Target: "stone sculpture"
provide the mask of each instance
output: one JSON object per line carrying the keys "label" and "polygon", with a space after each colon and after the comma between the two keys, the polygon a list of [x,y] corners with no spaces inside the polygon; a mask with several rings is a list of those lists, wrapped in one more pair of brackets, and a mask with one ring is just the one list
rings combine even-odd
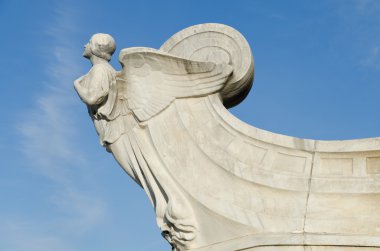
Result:
{"label": "stone sculpture", "polygon": [[236,105],[243,100],[252,86],[253,74],[253,59],[249,45],[242,35],[232,28],[221,24],[201,24],[182,30],[167,41],[159,50],[139,47],[121,50],[119,57],[122,68],[120,72],[115,71],[108,62],[115,50],[115,42],[110,35],[96,33],[85,47],[84,56],[92,62],[93,66],[89,73],[75,81],[74,86],[80,97],[87,107],[103,146],[112,154],[120,165],[146,192],[155,210],[157,222],[164,236],[172,245],[174,250],[267,250],[369,250],[380,249],[380,138],[340,141],[323,141],[300,139],[272,133],[245,124],[231,115],[226,108]]}

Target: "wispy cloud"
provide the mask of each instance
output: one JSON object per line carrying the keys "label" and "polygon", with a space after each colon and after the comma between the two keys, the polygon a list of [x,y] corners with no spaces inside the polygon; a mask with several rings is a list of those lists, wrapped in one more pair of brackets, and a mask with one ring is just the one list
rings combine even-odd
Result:
{"label": "wispy cloud", "polygon": [[65,28],[75,26],[75,24],[64,24],[72,19],[70,10],[58,11],[56,17],[58,23],[47,31],[53,40],[52,48],[45,49],[52,52],[47,60],[46,70],[47,74],[45,83],[46,87],[44,92],[39,94],[34,107],[27,111],[26,120],[19,126],[19,130],[22,135],[22,148],[23,152],[29,159],[35,168],[42,174],[53,181],[59,183],[64,186],[68,185],[69,173],[73,166],[80,166],[85,163],[85,159],[80,151],[74,144],[75,136],[77,132],[71,118],[73,117],[72,111],[74,106],[72,83],[75,76],[78,76],[78,71],[81,67],[75,64],[76,61],[72,52],[72,45],[69,39],[72,31]]}
{"label": "wispy cloud", "polygon": [[270,18],[280,20],[286,20],[287,18],[287,17],[281,14],[277,13],[273,13],[275,12],[269,14],[269,16]]}
{"label": "wispy cloud", "polygon": [[367,15],[368,14],[374,13],[380,11],[380,1],[376,0],[352,0],[351,4],[353,4],[356,10],[361,14]]}
{"label": "wispy cloud", "polygon": [[357,27],[357,29],[367,32],[364,37],[364,34],[359,34],[361,38],[361,51],[363,51],[361,58],[357,61],[363,66],[368,68],[372,68],[377,70],[380,69],[380,37],[378,33],[373,33],[368,29],[374,30],[378,29],[380,21],[380,1],[376,0],[353,0],[355,8],[357,12],[365,21],[362,20],[365,26],[363,27]]}
{"label": "wispy cloud", "polygon": [[90,230],[98,224],[100,220],[104,218],[105,210],[105,206],[103,201],[99,197],[94,194],[82,192],[77,186],[70,185],[63,188],[52,197],[52,202],[61,213],[62,217],[57,221],[61,228],[73,234],[78,235]]}
{"label": "wispy cloud", "polygon": [[369,69],[379,69],[380,65],[380,55],[379,51],[380,47],[380,33],[375,32],[378,28],[380,21],[380,1],[376,0],[348,0],[346,1],[335,1],[336,5],[337,20],[339,25],[336,27],[337,31],[332,39],[337,44],[342,48],[344,48],[345,55],[340,56],[344,58],[348,58],[353,61],[359,66]]}
{"label": "wispy cloud", "polygon": [[75,139],[78,132],[72,118],[76,116],[73,110],[75,103],[72,85],[73,80],[86,70],[75,64],[77,57],[73,52],[72,38],[76,33],[77,24],[73,21],[76,17],[74,11],[64,6],[56,7],[55,19],[51,26],[47,28],[47,33],[52,42],[50,48],[45,48],[48,53],[47,57],[45,90],[39,94],[34,107],[27,111],[26,118],[18,127],[21,137],[21,145],[23,154],[29,161],[32,170],[45,177],[48,181],[53,183],[56,189],[51,192],[50,204],[55,207],[58,218],[46,218],[46,222],[33,222],[34,225],[50,226],[50,232],[46,235],[42,234],[36,235],[34,229],[27,226],[20,228],[19,222],[15,223],[9,222],[8,226],[16,225],[11,230],[17,235],[23,235],[23,239],[14,243],[14,250],[75,250],[65,244],[55,229],[64,230],[71,234],[79,234],[90,229],[103,220],[105,213],[105,204],[101,197],[86,191],[79,185],[77,177],[88,175],[82,167],[87,165],[85,156],[76,145]]}
{"label": "wispy cloud", "polygon": [[361,65],[364,66],[372,68],[380,69],[380,43],[379,46],[373,46],[373,47],[369,49],[367,56],[360,61]]}
{"label": "wispy cloud", "polygon": [[71,246],[59,238],[47,232],[41,232],[37,230],[35,223],[27,220],[15,219],[11,219],[0,219],[2,223],[0,226],[0,231],[2,243],[0,245],[1,249],[7,251],[24,251],[28,250],[51,251],[76,251],[78,250]]}

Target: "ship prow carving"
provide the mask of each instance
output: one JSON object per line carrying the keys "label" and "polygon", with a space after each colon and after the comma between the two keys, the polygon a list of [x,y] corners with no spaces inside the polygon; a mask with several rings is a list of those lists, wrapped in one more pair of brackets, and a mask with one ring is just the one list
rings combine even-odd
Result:
{"label": "ship prow carving", "polygon": [[[228,220],[225,228],[231,225],[233,229],[249,227],[241,236],[233,236],[232,240],[240,237],[239,242],[243,248],[257,245],[331,245],[331,238],[338,238],[342,240],[341,246],[380,246],[379,230],[380,218],[378,213],[380,209],[380,138],[336,141],[325,141],[296,138],[273,133],[253,127],[239,120],[226,110],[218,96],[214,95],[204,98],[176,100],[174,105],[154,122],[165,126],[158,130],[152,129],[151,134],[155,147],[171,174],[185,191],[205,210]],[[255,239],[267,235],[266,244]],[[243,239],[247,241],[247,247],[243,247]],[[220,245],[219,250],[230,250]],[[175,137],[169,135],[182,135]]]}
{"label": "ship prow carving", "polygon": [[[366,247],[380,247],[380,138],[330,141],[297,138],[278,134],[256,128],[241,121],[228,111],[217,94],[202,98],[176,100],[174,106],[157,123],[165,124],[166,132],[152,132],[156,148],[166,162],[169,170],[186,192],[209,211],[232,222],[232,229],[237,229],[239,225],[247,228],[231,239],[230,243],[240,243],[241,248],[278,245],[339,246]],[[231,250],[227,241],[214,250]],[[340,239],[335,244],[331,239]],[[179,139],[172,135],[183,135]],[[277,246],[274,250],[281,250]],[[165,136],[158,140],[160,135]]]}
{"label": "ship prow carving", "polygon": [[[139,47],[122,50],[119,59],[124,69],[116,74],[108,67],[109,89],[106,100],[97,107],[91,104],[91,114],[102,143],[111,152],[122,167],[146,192],[154,208],[162,235],[173,245],[173,250],[214,251],[249,250],[253,251],[290,250],[335,251],[380,249],[380,138],[334,141],[303,139],[282,135],[256,128],[237,119],[227,109],[242,101],[251,88],[254,72],[253,59],[249,45],[242,35],[232,28],[221,24],[204,24],[190,27],[174,35],[159,50]],[[83,101],[92,100],[81,96],[81,82],[87,80],[85,76],[77,80],[76,88]]]}

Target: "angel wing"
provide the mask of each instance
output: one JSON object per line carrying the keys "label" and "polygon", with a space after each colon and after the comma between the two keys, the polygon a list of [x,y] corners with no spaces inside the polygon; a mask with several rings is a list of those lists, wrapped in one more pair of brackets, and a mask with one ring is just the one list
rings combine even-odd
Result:
{"label": "angel wing", "polygon": [[223,88],[227,80],[232,73],[232,67],[226,64],[216,64],[212,62],[203,62],[193,61],[177,57],[171,55],[154,49],[137,47],[139,48],[130,48],[122,50],[119,57],[119,60],[123,68],[119,76],[123,81],[124,87],[118,90],[122,90],[120,94],[127,102],[128,108],[132,111],[137,119],[141,122],[148,120],[159,113],[172,103],[176,98],[195,97],[204,96],[218,92]]}

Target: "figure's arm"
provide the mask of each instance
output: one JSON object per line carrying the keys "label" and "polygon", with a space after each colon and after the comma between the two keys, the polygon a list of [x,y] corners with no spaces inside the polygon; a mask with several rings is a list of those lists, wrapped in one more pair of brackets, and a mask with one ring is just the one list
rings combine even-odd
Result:
{"label": "figure's arm", "polygon": [[[74,87],[82,101],[88,105],[94,105],[99,104],[104,101],[107,96],[109,88],[108,78],[106,73],[100,69],[96,70],[92,69],[87,75],[78,79],[74,83]],[[86,86],[81,83],[84,81],[88,81],[88,84]]]}

